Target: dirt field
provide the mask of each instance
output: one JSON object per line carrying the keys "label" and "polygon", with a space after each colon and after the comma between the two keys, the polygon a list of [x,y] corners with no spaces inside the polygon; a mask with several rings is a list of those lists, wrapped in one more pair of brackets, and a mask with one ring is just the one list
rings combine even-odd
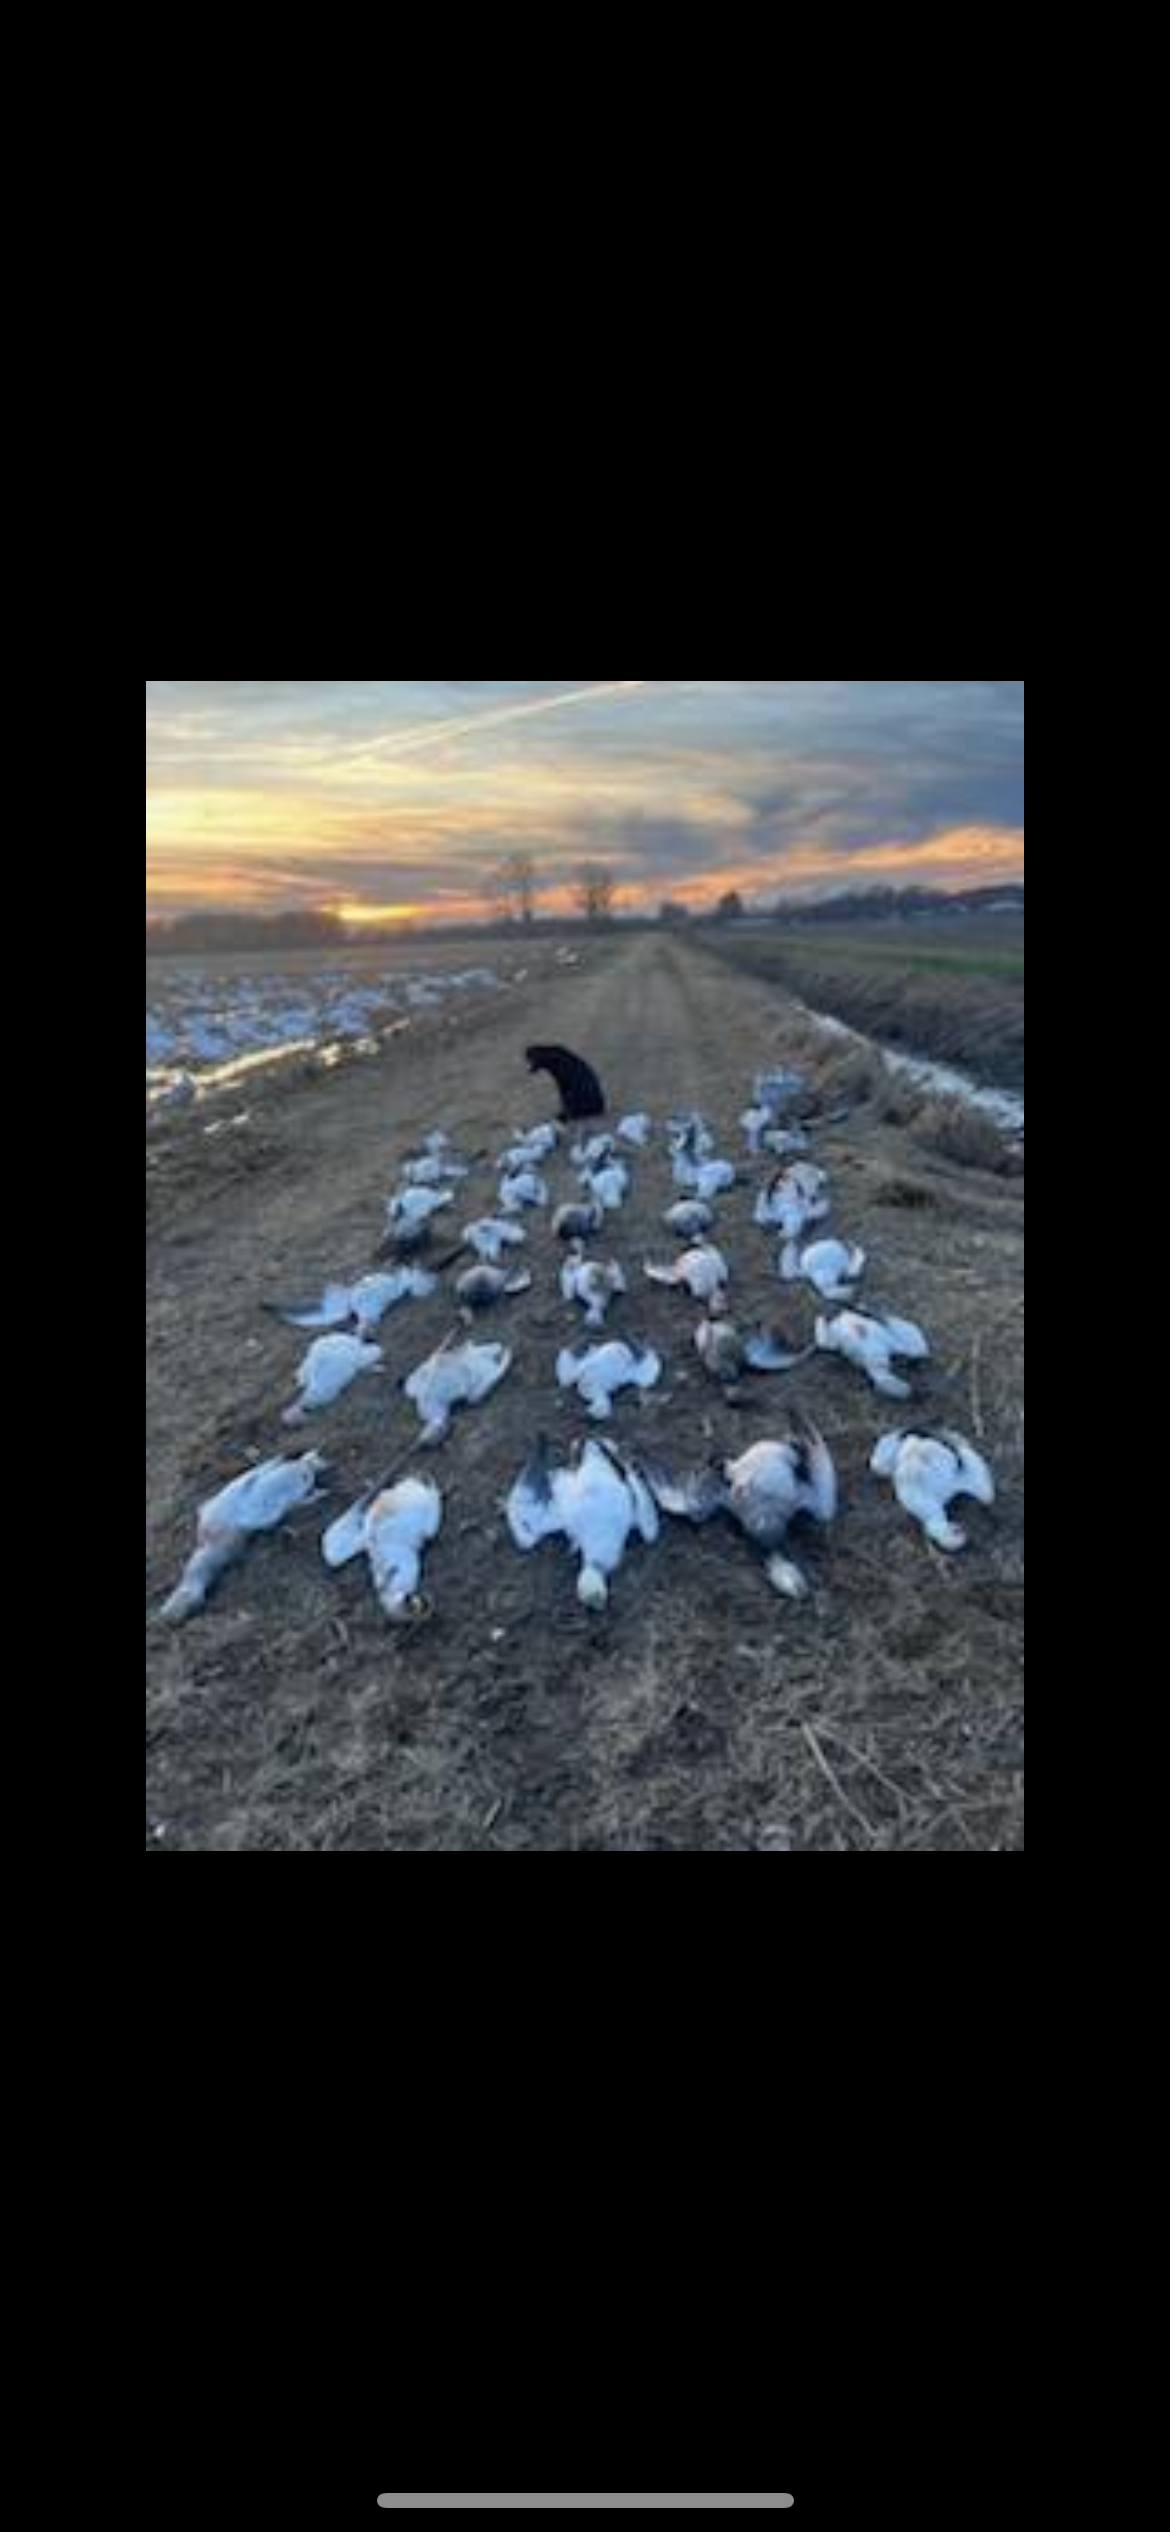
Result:
{"label": "dirt field", "polygon": [[[839,1360],[751,1384],[750,1406],[735,1408],[710,1386],[691,1349],[694,1307],[642,1281],[641,1259],[672,1250],[658,1218],[673,1194],[663,1142],[634,1161],[634,1192],[606,1245],[630,1271],[632,1292],[613,1322],[656,1343],[668,1374],[643,1404],[619,1402],[613,1430],[687,1464],[766,1436],[797,1400],[821,1421],[839,1462],[844,1510],[832,1536],[797,1546],[815,1588],[802,1608],[779,1602],[734,1534],[668,1524],[656,1550],[630,1549],[604,1620],[581,1611],[562,1542],[521,1558],[503,1525],[500,1503],[538,1430],[562,1442],[588,1425],[553,1384],[553,1356],[577,1321],[560,1299],[547,1227],[529,1241],[537,1285],[498,1328],[517,1348],[511,1377],[424,1462],[446,1491],[446,1522],[425,1574],[435,1619],[404,1635],[387,1629],[362,1564],[330,1576],[316,1552],[320,1515],[254,1544],[198,1620],[175,1636],[153,1616],[191,1548],[197,1503],[248,1461],[288,1445],[280,1417],[305,1340],[259,1307],[368,1262],[400,1157],[422,1131],[442,1124],[473,1150],[548,1112],[548,1085],[529,1082],[519,1052],[531,1036],[563,1038],[600,1062],[615,1109],[702,1107],[737,1160],[744,1149],[735,1123],[755,1070],[804,1046],[780,991],[667,937],[588,946],[571,972],[536,947],[526,980],[481,1003],[422,1017],[378,1059],[290,1076],[249,1098],[250,1122],[208,1139],[198,1110],[147,1137],[148,1845],[208,1851],[1007,1851],[1021,1844],[1022,1183],[935,1160],[867,1104],[819,1139],[837,1194],[835,1225],[871,1250],[866,1298],[920,1319],[936,1342],[913,1416],[960,1424],[990,1452],[1001,1484],[996,1512],[971,1511],[972,1548],[952,1563],[931,1552],[866,1466],[874,1438],[900,1415]],[[393,1378],[364,1380],[310,1429],[333,1462],[339,1508],[417,1429]],[[737,1314],[812,1326],[813,1297],[778,1290],[771,1239],[751,1224],[756,1166],[721,1207],[720,1239],[732,1263]],[[391,1315],[382,1331],[392,1376],[407,1372],[452,1324],[442,1292]],[[483,1168],[455,1218],[490,1209],[495,1177]],[[571,1191],[566,1160],[552,1168],[556,1193]]]}

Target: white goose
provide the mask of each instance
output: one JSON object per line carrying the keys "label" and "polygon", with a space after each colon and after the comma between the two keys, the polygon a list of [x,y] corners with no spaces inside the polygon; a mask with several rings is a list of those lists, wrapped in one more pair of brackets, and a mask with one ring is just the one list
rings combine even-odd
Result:
{"label": "white goose", "polygon": [[695,1299],[716,1310],[723,1306],[722,1298],[730,1279],[730,1270],[720,1250],[710,1243],[687,1249],[668,1266],[647,1262],[644,1268],[647,1278],[655,1283],[685,1290]]}
{"label": "white goose", "polygon": [[577,1596],[587,1608],[602,1609],[608,1602],[611,1579],[620,1566],[631,1534],[653,1545],[660,1528],[657,1507],[634,1461],[593,1439],[577,1447],[569,1464],[553,1467],[543,1438],[509,1494],[506,1511],[513,1540],[526,1553],[551,1536],[562,1535],[581,1560]]}
{"label": "white goose", "polygon": [[601,1329],[612,1300],[627,1293],[627,1280],[622,1268],[616,1260],[603,1261],[586,1257],[578,1242],[568,1257],[561,1273],[561,1291],[565,1300],[580,1305],[585,1312],[585,1323],[588,1328]]}
{"label": "white goose", "polygon": [[295,1375],[300,1396],[284,1413],[283,1422],[291,1426],[303,1422],[310,1415],[330,1405],[362,1374],[379,1370],[383,1360],[382,1347],[348,1334],[330,1334],[318,1338],[308,1350]]}
{"label": "white goose", "polygon": [[947,1430],[933,1436],[903,1430],[885,1435],[874,1449],[870,1465],[876,1475],[889,1478],[904,1509],[920,1523],[928,1539],[947,1553],[959,1552],[967,1545],[967,1532],[948,1518],[948,1506],[957,1497],[966,1496],[989,1508],[996,1499],[995,1479],[988,1463],[959,1432]]}
{"label": "white goose", "polygon": [[428,1298],[436,1288],[436,1277],[417,1267],[403,1266],[389,1272],[365,1274],[352,1284],[330,1283],[318,1301],[286,1305],[268,1305],[286,1324],[303,1329],[331,1329],[343,1327],[352,1319],[360,1337],[372,1335],[388,1311],[408,1298]]}
{"label": "white goose", "polygon": [[447,1179],[458,1181],[469,1175],[471,1164],[436,1150],[429,1150],[408,1158],[402,1165],[401,1176],[406,1185],[422,1187],[437,1188]]}
{"label": "white goose", "polygon": [[815,1165],[799,1161],[775,1173],[767,1188],[758,1196],[754,1212],[755,1222],[761,1227],[779,1229],[789,1241],[799,1239],[807,1228],[827,1218],[830,1210],[826,1173]]}
{"label": "white goose", "polygon": [[534,1168],[525,1168],[502,1177],[499,1185],[498,1198],[501,1210],[508,1215],[524,1209],[537,1209],[547,1206],[549,1201],[548,1187],[543,1177]]}
{"label": "white goose", "polygon": [[807,1418],[793,1418],[791,1431],[784,1440],[759,1442],[738,1459],[721,1463],[690,1476],[679,1477],[655,1459],[641,1457],[642,1470],[659,1506],[669,1513],[700,1524],[722,1514],[738,1526],[764,1560],[769,1581],[777,1592],[792,1599],[802,1598],[809,1589],[804,1575],[785,1552],[789,1527],[802,1513],[827,1526],[835,1517],[838,1505],[837,1477],[832,1457],[821,1433]]}
{"label": "white goose", "polygon": [[630,1187],[630,1174],[625,1162],[619,1158],[601,1164],[580,1173],[587,1198],[607,1211],[618,1211],[624,1203]]}
{"label": "white goose", "polygon": [[707,1203],[736,1184],[736,1171],[732,1162],[719,1158],[691,1160],[683,1150],[675,1156],[672,1174],[677,1187]]}
{"label": "white goose", "polygon": [[511,1366],[513,1355],[502,1343],[480,1344],[470,1342],[442,1347],[411,1373],[402,1385],[415,1407],[423,1427],[421,1439],[425,1445],[435,1445],[445,1439],[454,1411],[461,1405],[477,1405],[503,1380]]}
{"label": "white goose", "polygon": [[628,1385],[645,1391],[658,1383],[662,1370],[661,1360],[654,1350],[637,1340],[620,1341],[614,1340],[590,1347],[563,1348],[557,1357],[557,1381],[562,1388],[576,1388],[591,1417],[598,1421],[610,1418],[614,1396]]}
{"label": "white goose", "polygon": [[744,1334],[725,1316],[703,1319],[695,1330],[694,1344],[708,1375],[733,1390],[745,1373],[770,1373],[791,1370],[806,1361],[815,1348],[796,1348],[779,1326],[753,1328]]}
{"label": "white goose", "polygon": [[698,1199],[681,1199],[669,1208],[663,1217],[664,1225],[677,1237],[691,1243],[700,1239],[715,1226],[716,1214],[713,1205]]}
{"label": "white goose", "polygon": [[467,1320],[494,1307],[503,1300],[518,1297],[532,1289],[533,1276],[527,1270],[513,1271],[485,1262],[478,1262],[457,1278],[455,1292],[461,1307],[461,1315]]}
{"label": "white goose", "polygon": [[570,1161],[580,1174],[602,1166],[614,1156],[616,1148],[614,1136],[605,1131],[580,1140],[570,1148]]}
{"label": "white goose", "polygon": [[527,1233],[517,1221],[484,1217],[465,1226],[462,1235],[464,1246],[471,1249],[480,1260],[498,1265],[504,1252],[526,1245]]}
{"label": "white goose", "polygon": [[644,1111],[623,1116],[617,1127],[618,1138],[636,1149],[645,1149],[649,1142],[652,1129],[652,1119]]}
{"label": "white goose", "polygon": [[374,1488],[328,1528],[321,1543],[325,1564],[337,1571],[362,1552],[367,1556],[377,1598],[393,1624],[416,1623],[430,1614],[430,1604],[419,1592],[423,1551],[439,1533],[444,1510],[440,1489],[428,1480],[409,1478],[391,1488]]}
{"label": "white goose", "polygon": [[296,1509],[320,1499],[319,1480],[326,1462],[313,1450],[295,1459],[276,1457],[244,1472],[203,1504],[197,1517],[197,1544],[177,1586],[160,1613],[169,1624],[180,1625],[202,1608],[221,1573],[242,1553],[251,1535],[274,1529]]}
{"label": "white goose", "polygon": [[802,1248],[797,1241],[788,1241],[781,1251],[779,1270],[782,1281],[805,1281],[825,1300],[844,1303],[852,1303],[865,1271],[867,1256],[865,1250],[836,1240],[820,1240]]}
{"label": "white goose", "polygon": [[715,1138],[701,1112],[693,1111],[686,1114],[668,1118],[666,1122],[666,1134],[672,1154],[682,1154],[692,1162],[713,1156],[715,1149]]}
{"label": "white goose", "polygon": [[819,1317],[816,1323],[816,1344],[821,1351],[838,1353],[866,1374],[874,1388],[889,1396],[904,1400],[912,1395],[911,1386],[891,1369],[895,1359],[918,1361],[928,1359],[930,1350],[927,1338],[915,1324],[894,1317],[847,1310],[831,1319]]}
{"label": "white goose", "polygon": [[452,1191],[422,1186],[408,1186],[398,1190],[387,1202],[387,1223],[390,1232],[414,1231],[429,1223],[435,1214],[451,1205],[454,1200]]}

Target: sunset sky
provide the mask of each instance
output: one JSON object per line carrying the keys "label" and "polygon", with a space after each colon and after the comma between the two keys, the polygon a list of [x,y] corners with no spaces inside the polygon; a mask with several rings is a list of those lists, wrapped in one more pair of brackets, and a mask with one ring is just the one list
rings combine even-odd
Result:
{"label": "sunset sky", "polygon": [[767,902],[781,890],[814,895],[839,886],[920,881],[942,888],[1023,877],[1023,681],[147,681],[147,915],[201,908],[331,906],[356,920],[459,919],[483,913],[492,871],[517,848],[533,854],[545,907],[564,907],[574,873],[585,860],[610,868],[628,908],[655,907],[667,895],[697,906],[732,887]]}

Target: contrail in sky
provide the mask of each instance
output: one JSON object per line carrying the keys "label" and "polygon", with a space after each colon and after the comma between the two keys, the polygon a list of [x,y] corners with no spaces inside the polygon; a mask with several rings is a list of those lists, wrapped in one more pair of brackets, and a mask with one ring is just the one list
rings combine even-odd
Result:
{"label": "contrail in sky", "polygon": [[630,680],[597,683],[548,697],[489,707],[475,714],[421,724],[396,734],[391,732],[368,747],[354,752],[383,758],[416,753],[461,737],[474,735],[518,722],[608,701],[630,698],[647,690],[654,681]]}

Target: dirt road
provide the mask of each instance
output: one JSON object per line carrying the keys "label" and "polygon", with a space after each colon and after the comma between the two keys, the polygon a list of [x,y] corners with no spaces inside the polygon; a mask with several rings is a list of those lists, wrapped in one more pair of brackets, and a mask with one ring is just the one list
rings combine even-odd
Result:
{"label": "dirt road", "polygon": [[[1020,1843],[1022,1193],[1017,1183],[928,1161],[865,1107],[822,1139],[837,1194],[836,1224],[871,1250],[868,1298],[921,1320],[936,1340],[916,1413],[978,1433],[999,1469],[998,1511],[972,1514],[973,1548],[950,1565],[931,1552],[865,1468],[873,1441],[894,1417],[852,1370],[824,1357],[790,1377],[759,1380],[740,1409],[712,1390],[690,1346],[695,1309],[643,1281],[642,1258],[671,1252],[659,1218],[673,1192],[662,1142],[635,1162],[635,1190],[607,1245],[626,1265],[632,1292],[614,1323],[657,1344],[668,1374],[643,1403],[619,1403],[614,1429],[690,1463],[764,1437],[796,1400],[819,1418],[838,1458],[845,1505],[834,1536],[804,1556],[815,1589],[803,1608],[781,1604],[731,1533],[667,1526],[658,1549],[630,1551],[603,1621],[578,1607],[571,1559],[557,1542],[524,1559],[510,1543],[499,1505],[538,1430],[565,1442],[588,1425],[553,1383],[554,1354],[576,1324],[560,1297],[546,1224],[530,1240],[536,1287],[497,1328],[517,1349],[511,1377],[425,1464],[446,1490],[445,1530],[427,1565],[436,1617],[414,1633],[389,1631],[360,1565],[330,1577],[317,1556],[318,1518],[256,1543],[197,1622],[172,1636],[152,1616],[188,1552],[197,1502],[248,1460],[287,1445],[280,1417],[305,1340],[259,1306],[368,1263],[401,1155],[426,1128],[445,1125],[467,1149],[490,1148],[549,1105],[521,1063],[529,1037],[563,1038],[599,1062],[615,1109],[703,1107],[729,1154],[743,1152],[735,1122],[755,1069],[784,1058],[787,1006],[775,987],[727,974],[681,942],[644,936],[587,950],[571,971],[537,948],[528,977],[484,1006],[419,1021],[378,1060],[271,1088],[244,1126],[208,1139],[196,1112],[148,1143],[148,1843],[200,1850],[997,1851]],[[417,1429],[396,1384],[452,1324],[442,1292],[384,1323],[390,1377],[363,1380],[312,1431],[335,1465],[340,1504]],[[775,1285],[772,1242],[750,1222],[756,1171],[720,1209],[738,1311],[811,1327],[813,1307]],[[490,1209],[495,1177],[483,1167],[458,1218]],[[563,1158],[553,1170],[556,1193],[572,1191]]]}

